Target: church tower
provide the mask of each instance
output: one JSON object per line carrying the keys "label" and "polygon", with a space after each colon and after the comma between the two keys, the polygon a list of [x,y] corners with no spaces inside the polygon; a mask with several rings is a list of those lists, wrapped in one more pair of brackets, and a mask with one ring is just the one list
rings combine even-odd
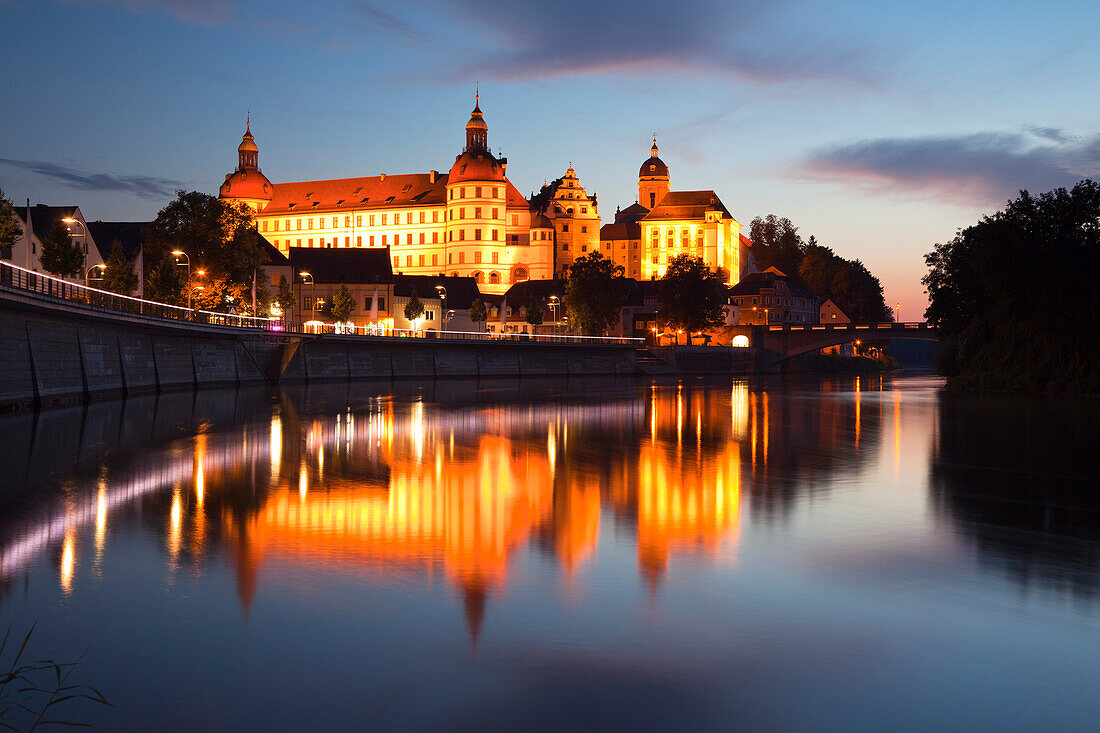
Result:
{"label": "church tower", "polygon": [[246,119],[246,130],[238,147],[238,166],[234,172],[226,175],[225,179],[219,190],[219,198],[233,204],[244,204],[255,212],[261,211],[272,201],[272,184],[262,173],[258,165],[258,147],[250,130],[250,119]]}
{"label": "church tower", "polygon": [[654,137],[651,149],[651,156],[641,164],[639,171],[638,187],[639,193],[637,202],[647,209],[652,210],[670,190],[670,180],[668,167],[658,156],[659,150]]}

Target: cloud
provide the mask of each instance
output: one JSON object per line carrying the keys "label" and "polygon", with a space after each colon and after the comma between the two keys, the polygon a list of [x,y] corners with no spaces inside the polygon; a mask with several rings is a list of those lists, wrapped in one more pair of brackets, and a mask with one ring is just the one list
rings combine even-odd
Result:
{"label": "cloud", "polygon": [[1042,139],[1056,142],[1037,143],[1025,134],[996,132],[965,135],[875,139],[824,148],[811,153],[797,169],[796,174],[809,179],[851,184],[873,193],[902,194],[923,194],[946,202],[967,205],[999,204],[1015,196],[1019,190],[1046,191],[1053,188],[1072,185],[1082,178],[1100,173],[1100,135],[1079,140],[1052,128],[1042,128],[1052,134],[1033,133]]}
{"label": "cloud", "polygon": [[68,0],[69,2],[85,4],[103,4],[121,8],[137,13],[163,12],[179,20],[198,25],[224,25],[232,19],[234,8],[233,0]]}
{"label": "cloud", "polygon": [[[841,78],[862,83],[871,80],[876,65],[868,62],[867,49],[842,39],[824,40],[809,30],[800,34],[791,18],[798,3],[763,0],[636,0],[628,5],[610,0],[508,0],[435,0],[387,6],[385,13],[369,0],[356,0],[355,6],[368,15],[370,24],[437,48],[454,57],[447,66],[454,78],[529,79],[612,73],[645,75],[709,71],[757,83],[813,78]],[[427,13],[449,30],[437,39],[414,19]]]}
{"label": "cloud", "polygon": [[173,196],[176,190],[184,186],[180,181],[147,176],[123,176],[104,174],[91,174],[75,169],[40,161],[17,160],[0,158],[0,163],[27,171],[62,182],[78,190],[107,191],[116,191],[128,193],[147,199],[160,201]]}

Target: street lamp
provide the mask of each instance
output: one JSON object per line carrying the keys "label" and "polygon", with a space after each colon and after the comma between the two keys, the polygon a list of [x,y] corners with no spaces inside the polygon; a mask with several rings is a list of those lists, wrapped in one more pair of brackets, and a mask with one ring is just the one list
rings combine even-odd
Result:
{"label": "street lamp", "polygon": [[311,296],[312,300],[311,307],[311,313],[315,314],[316,310],[315,285],[314,277],[307,271],[303,271],[298,274],[302,279],[304,285],[306,282],[305,278],[309,278],[308,282],[311,286]]}
{"label": "street lamp", "polygon": [[[61,220],[70,226],[74,224],[78,225],[82,228],[83,252],[83,261],[82,266],[87,268],[87,253],[88,255],[87,238],[88,233],[85,223],[73,217],[65,217]],[[86,286],[87,284],[87,273],[85,273],[86,277]]]}
{"label": "street lamp", "polygon": [[441,284],[436,284],[435,289],[441,298],[441,329],[446,330],[447,317],[446,316],[446,307],[447,289]]}
{"label": "street lamp", "polygon": [[559,303],[559,299],[557,295],[552,294],[549,298],[549,305],[552,311],[554,322],[555,320],[555,331],[557,327],[557,308]]}
{"label": "street lamp", "polygon": [[895,307],[895,322],[900,322],[900,302],[896,302]]}
{"label": "street lamp", "polygon": [[191,288],[188,293],[188,310],[192,309],[192,297],[194,292],[203,290],[205,286],[199,285]]}
{"label": "street lamp", "polygon": [[91,275],[92,272],[98,269],[106,269],[106,264],[97,264],[87,269],[85,273],[85,286],[88,287],[92,279],[100,280],[100,281],[104,279],[102,275],[97,278],[92,278]]}
{"label": "street lamp", "polygon": [[184,252],[180,250],[174,250],[170,253],[176,257],[176,263],[178,267],[180,265],[179,260],[180,256],[186,259],[185,264],[187,268],[187,278],[189,281],[191,276],[190,267],[190,263],[189,256]]}

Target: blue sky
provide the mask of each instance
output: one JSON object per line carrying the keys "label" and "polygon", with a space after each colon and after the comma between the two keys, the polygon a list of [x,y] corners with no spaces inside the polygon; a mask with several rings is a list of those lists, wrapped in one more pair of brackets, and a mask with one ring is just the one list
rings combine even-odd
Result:
{"label": "blue sky", "polygon": [[675,189],[714,188],[741,223],[775,212],[846,257],[859,257],[883,280],[890,303],[901,300],[903,319],[921,316],[923,253],[1025,188],[1040,191],[1100,173],[1100,43],[1100,5],[1093,2],[800,2],[796,0],[636,0],[630,4],[574,0],[410,0],[406,2],[247,0],[0,0],[3,115],[0,119],[0,186],[15,202],[78,203],[89,219],[150,219],[178,187],[212,192],[233,165],[246,111],[250,109],[264,173],[278,181],[447,169],[461,147],[475,82],[479,83],[492,147],[508,156],[510,179],[528,194],[573,164],[586,188],[598,194],[605,222],[636,197],[636,172],[655,130]]}

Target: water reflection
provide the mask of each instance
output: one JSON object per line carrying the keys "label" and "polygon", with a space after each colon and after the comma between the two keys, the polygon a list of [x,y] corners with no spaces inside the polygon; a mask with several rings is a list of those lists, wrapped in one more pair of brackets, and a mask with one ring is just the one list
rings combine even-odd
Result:
{"label": "water reflection", "polygon": [[[654,594],[675,556],[735,554],[745,511],[768,522],[784,520],[797,498],[828,490],[834,482],[864,469],[863,456],[880,445],[885,422],[899,445],[899,395],[867,379],[828,382],[813,399],[798,398],[790,385],[646,385],[614,381],[595,385],[441,383],[425,389],[395,385],[314,387],[278,392],[248,391],[163,395],[5,419],[0,424],[12,465],[23,486],[51,487],[29,503],[26,491],[9,493],[0,535],[0,580],[6,584],[43,552],[58,552],[58,583],[67,593],[80,576],[79,550],[86,534],[99,558],[116,522],[139,522],[160,537],[167,570],[201,572],[213,558],[230,558],[243,611],[251,609],[266,568],[275,563],[370,576],[389,571],[434,577],[439,571],[462,599],[475,641],[491,598],[505,592],[517,552],[540,547],[570,579],[596,557],[603,527],[634,534],[637,571]],[[64,492],[58,493],[58,471],[64,474]],[[27,427],[32,440],[18,442]]]}
{"label": "water reflection", "polygon": [[1100,431],[1100,411],[1092,398],[946,393],[941,400],[931,475],[932,492],[938,507],[956,524],[961,534],[971,539],[986,562],[1002,570],[1025,587],[1035,584],[1051,589],[1066,589],[1079,596],[1096,597],[1100,583],[1100,494],[1096,489],[1096,478],[1100,473],[1100,451],[1096,450]]}

